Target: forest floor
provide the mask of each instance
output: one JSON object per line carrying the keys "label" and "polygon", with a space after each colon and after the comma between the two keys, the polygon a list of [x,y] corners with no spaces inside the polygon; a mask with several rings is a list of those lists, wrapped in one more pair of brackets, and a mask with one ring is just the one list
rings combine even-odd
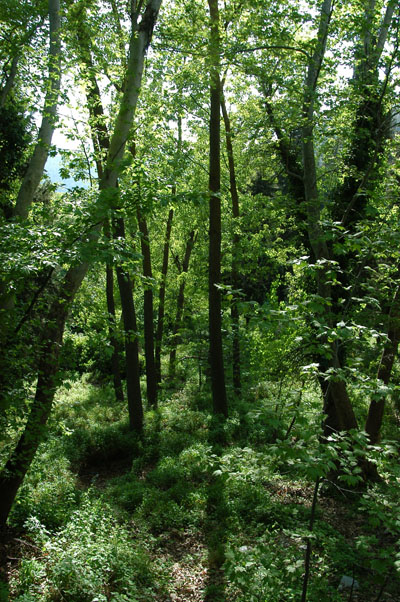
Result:
{"label": "forest floor", "polygon": [[[21,602],[136,602],[277,602],[301,599],[310,518],[319,450],[317,438],[308,432],[314,410],[312,393],[306,415],[298,418],[287,442],[279,438],[292,418],[281,414],[279,425],[269,399],[254,399],[251,408],[246,404],[236,407],[225,425],[213,422],[205,400],[199,394],[183,390],[160,404],[160,410],[146,413],[146,433],[140,440],[127,431],[120,407],[95,385],[72,382],[59,396],[48,440],[41,448],[13,513],[10,528],[0,534],[1,589],[0,599]],[[343,484],[328,492],[323,483],[317,499],[307,599],[315,602],[349,600],[363,602],[400,601],[400,581],[395,563],[399,558],[399,478],[397,466],[390,472],[393,461],[382,464],[383,482],[360,491]],[[356,584],[338,591],[343,576]]]}

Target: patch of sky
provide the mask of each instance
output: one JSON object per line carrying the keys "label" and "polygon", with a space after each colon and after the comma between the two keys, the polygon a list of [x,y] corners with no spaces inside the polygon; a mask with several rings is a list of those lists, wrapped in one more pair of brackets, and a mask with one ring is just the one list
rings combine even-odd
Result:
{"label": "patch of sky", "polygon": [[62,170],[62,159],[61,155],[57,153],[55,156],[49,156],[45,166],[45,170],[52,183],[57,185],[57,188],[60,192],[72,189],[76,187],[85,188],[89,188],[89,178],[84,179],[77,177],[76,178],[71,174],[67,177],[62,177],[60,170]]}

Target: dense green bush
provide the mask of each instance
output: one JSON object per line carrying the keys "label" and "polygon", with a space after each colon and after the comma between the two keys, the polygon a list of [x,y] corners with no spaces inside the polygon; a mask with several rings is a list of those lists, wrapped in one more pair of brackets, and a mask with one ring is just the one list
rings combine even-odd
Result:
{"label": "dense green bush", "polygon": [[94,426],[90,429],[80,428],[75,429],[65,440],[64,446],[66,455],[75,467],[88,466],[97,466],[103,463],[118,460],[124,461],[125,460],[129,463],[140,448],[138,437],[136,434],[129,431],[126,423],[117,423],[109,425],[102,425]]}
{"label": "dense green bush", "polygon": [[41,445],[19,492],[11,513],[9,521],[11,525],[21,527],[28,517],[34,516],[49,529],[55,529],[63,525],[79,502],[81,492],[77,489],[74,475],[71,473],[69,462],[66,457],[60,454],[60,447],[55,440],[51,440]]}
{"label": "dense green bush", "polygon": [[118,524],[113,517],[110,509],[99,499],[92,499],[90,493],[85,495],[79,510],[74,512],[66,526],[53,537],[38,520],[33,518],[28,521],[27,528],[35,542],[43,551],[40,558],[31,558],[23,561],[18,575],[11,583],[16,602],[26,602],[32,594],[37,602],[54,601],[87,602],[100,601],[126,602],[155,599],[157,595],[153,590],[154,574],[148,553],[145,548],[132,542],[132,536],[126,528]]}

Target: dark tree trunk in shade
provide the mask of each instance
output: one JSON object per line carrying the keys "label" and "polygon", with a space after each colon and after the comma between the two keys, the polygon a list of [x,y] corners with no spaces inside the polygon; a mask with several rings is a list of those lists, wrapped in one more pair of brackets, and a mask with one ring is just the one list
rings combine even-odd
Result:
{"label": "dark tree trunk in shade", "polygon": [[[169,359],[169,368],[168,375],[171,380],[175,377],[176,365],[176,359],[177,347],[179,335],[179,331],[181,327],[183,315],[185,298],[185,288],[186,280],[184,276],[180,283],[177,300],[177,308],[175,320],[172,332],[172,346]],[[196,238],[194,230],[192,231],[186,244],[185,252],[182,264],[181,274],[187,274],[191,255]]]}
{"label": "dark tree trunk in shade", "polygon": [[112,347],[111,367],[112,369],[113,380],[115,395],[117,400],[122,402],[124,401],[124,397],[120,372],[119,355],[119,345],[116,333],[116,322],[114,296],[114,279],[112,266],[107,264],[106,267],[106,292],[110,343]]}
{"label": "dark tree trunk in shade", "polygon": [[[120,264],[116,269],[118,285],[120,294],[124,331],[126,363],[126,374],[128,405],[129,419],[130,428],[139,432],[142,430],[143,422],[143,411],[140,384],[139,348],[138,343],[136,314],[134,302],[132,282],[128,273],[127,273]],[[125,241],[125,228],[123,218],[116,218],[113,224],[114,236],[120,240]]]}
{"label": "dark tree trunk in shade", "polygon": [[153,291],[150,282],[152,278],[152,272],[151,257],[149,233],[145,217],[138,207],[137,212],[138,223],[141,236],[141,249],[143,257],[143,275],[149,282],[145,284],[144,297],[144,326],[145,348],[147,395],[149,405],[153,407],[157,407],[157,378],[154,354],[154,331],[153,308]]}
{"label": "dark tree trunk in shade", "polygon": [[[236,224],[240,216],[239,207],[239,200],[236,179],[235,163],[233,151],[230,119],[227,111],[222,86],[221,87],[221,106],[225,129],[226,143],[230,181],[230,190],[232,205],[232,212],[234,220],[232,242],[232,264],[231,271],[232,287],[236,291],[240,286],[238,265],[239,267],[239,249],[240,237],[236,230]],[[237,396],[241,395],[241,377],[240,354],[240,326],[239,321],[240,319],[237,301],[234,297],[231,306],[231,316],[233,337],[232,344],[232,370],[234,391]]]}
{"label": "dark tree trunk in shade", "polygon": [[40,350],[38,369],[38,378],[35,397],[24,429],[13,452],[0,474],[0,525],[5,524],[17,493],[32,462],[38,447],[45,435],[47,421],[51,411],[54,397],[58,382],[57,376],[60,352],[69,304],[74,297],[88,269],[87,264],[82,264],[69,270],[63,281],[63,287],[50,308],[47,316],[45,334]]}
{"label": "dark tree trunk in shade", "polygon": [[[388,334],[387,332],[388,339],[384,347],[378,369],[377,378],[386,385],[389,384],[394,361],[397,355],[400,338],[400,287],[398,287],[395,293],[389,315]],[[378,444],[383,419],[385,403],[385,392],[378,398],[371,401],[366,422],[365,430],[369,436],[371,444]]]}
{"label": "dark tree trunk in shade", "polygon": [[167,277],[169,258],[169,253],[170,241],[173,217],[174,213],[173,209],[170,209],[169,212],[167,222],[164,242],[161,281],[159,295],[158,317],[155,341],[155,364],[157,383],[161,382],[161,353],[163,333],[164,326],[165,306],[166,281]]}
{"label": "dark tree trunk in shade", "polygon": [[221,295],[218,287],[221,283],[221,211],[220,188],[220,76],[220,48],[218,0],[208,0],[210,15],[210,113],[209,136],[210,143],[209,156],[209,189],[210,193],[209,206],[209,355],[213,406],[214,412],[227,416],[228,412],[223,355],[222,334]]}

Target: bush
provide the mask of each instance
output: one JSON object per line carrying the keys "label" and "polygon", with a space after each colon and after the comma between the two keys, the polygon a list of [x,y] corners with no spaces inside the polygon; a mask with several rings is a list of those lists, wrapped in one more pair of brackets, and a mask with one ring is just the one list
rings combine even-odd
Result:
{"label": "bush", "polygon": [[75,479],[69,468],[69,463],[67,459],[59,454],[59,446],[55,440],[50,440],[40,446],[38,452],[20,489],[9,518],[9,525],[21,527],[27,518],[33,515],[49,529],[55,529],[63,525],[79,502],[80,494],[76,487]]}
{"label": "bush", "polygon": [[90,429],[84,428],[77,428],[65,441],[64,445],[66,454],[69,459],[76,469],[84,466],[97,466],[110,461],[121,460],[131,461],[134,455],[139,452],[140,446],[138,435],[129,431],[126,424],[120,422],[114,424],[103,426],[95,426]]}
{"label": "bush", "polygon": [[[85,495],[82,505],[71,517],[70,522],[53,538],[37,519],[31,519],[26,526],[34,540],[44,550],[41,558],[26,560],[23,568],[11,583],[15,602],[26,602],[28,593],[36,592],[34,599],[38,602],[51,600],[55,601],[83,602],[104,601],[111,600],[115,602],[156,599],[157,595],[152,589],[154,582],[154,575],[148,554],[144,548],[136,545],[127,529],[118,524],[113,517],[110,509],[99,500],[92,500],[89,493]],[[37,585],[39,578],[42,584],[40,592]]]}

